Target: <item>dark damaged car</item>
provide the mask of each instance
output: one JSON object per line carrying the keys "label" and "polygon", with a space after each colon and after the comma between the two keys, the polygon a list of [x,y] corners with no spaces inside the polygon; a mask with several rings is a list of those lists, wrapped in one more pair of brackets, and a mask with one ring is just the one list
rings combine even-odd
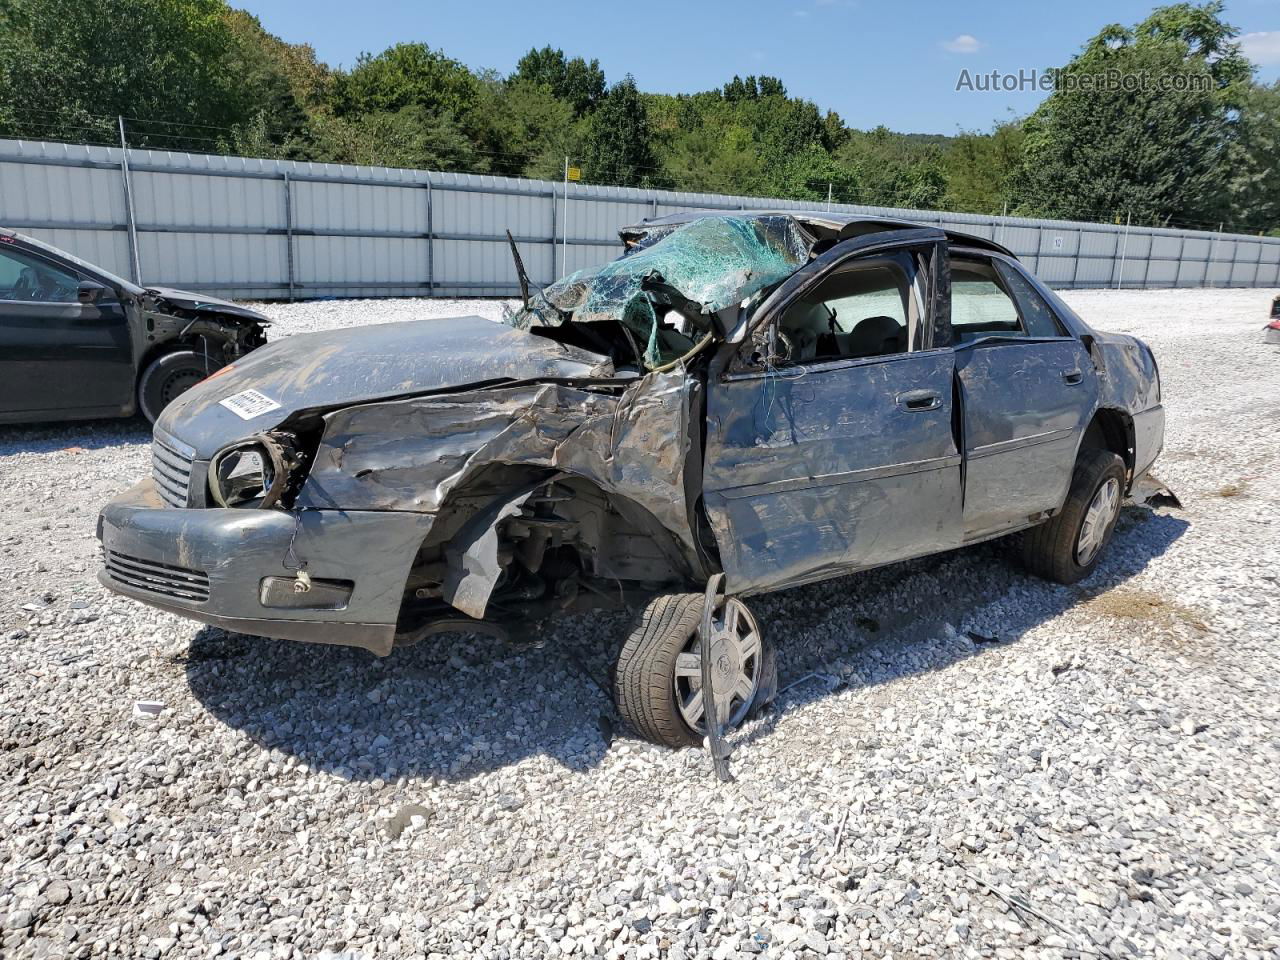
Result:
{"label": "dark damaged car", "polygon": [[139,411],[153,423],[166,405],[191,386],[265,342],[266,316],[240,305],[192,292],[159,287],[144,288],[63,251],[12,230],[0,229],[0,424],[129,416]]}
{"label": "dark damaged car", "polygon": [[[635,603],[641,612],[615,666],[617,707],[640,735],[671,746],[696,742],[704,725],[703,679],[711,680],[718,719],[737,724],[772,691],[774,652],[747,604],[751,596],[1021,532],[1025,562],[1034,573],[1067,584],[1090,574],[1112,533],[1122,499],[1161,450],[1164,422],[1156,360],[1142,341],[1093,330],[997,243],[923,226],[825,212],[674,216],[625,229],[623,256],[534,293],[505,326],[472,317],[336,330],[272,343],[185,394],[165,412],[154,433],[153,476],[104,508],[100,523],[108,588],[182,615],[249,634],[361,646],[381,655],[433,632],[519,629],[557,612]],[[704,584],[724,581],[702,628]]]}

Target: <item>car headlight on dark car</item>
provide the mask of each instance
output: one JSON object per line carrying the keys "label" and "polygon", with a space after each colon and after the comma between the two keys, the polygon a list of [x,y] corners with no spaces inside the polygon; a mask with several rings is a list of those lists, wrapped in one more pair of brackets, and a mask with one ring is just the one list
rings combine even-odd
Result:
{"label": "car headlight on dark car", "polygon": [[277,433],[259,435],[230,445],[214,456],[209,468],[209,489],[213,502],[222,507],[249,507],[268,508],[277,506],[290,487],[299,463],[296,446],[291,436]]}

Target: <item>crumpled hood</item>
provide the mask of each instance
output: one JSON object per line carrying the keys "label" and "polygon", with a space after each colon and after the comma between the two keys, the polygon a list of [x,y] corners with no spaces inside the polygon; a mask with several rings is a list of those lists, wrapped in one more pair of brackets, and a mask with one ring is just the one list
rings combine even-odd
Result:
{"label": "crumpled hood", "polygon": [[273,428],[292,413],[309,408],[336,408],[370,401],[499,381],[612,375],[612,367],[608,359],[476,316],[353,327],[287,337],[267,344],[192,388],[164,410],[156,427],[196,449],[197,459],[207,459],[228,443]]}
{"label": "crumpled hood", "polygon": [[270,319],[259,312],[230,301],[194,292],[164,287],[148,287],[145,291],[156,298],[183,309],[199,312],[209,312],[235,316],[251,320],[263,325],[270,325]]}

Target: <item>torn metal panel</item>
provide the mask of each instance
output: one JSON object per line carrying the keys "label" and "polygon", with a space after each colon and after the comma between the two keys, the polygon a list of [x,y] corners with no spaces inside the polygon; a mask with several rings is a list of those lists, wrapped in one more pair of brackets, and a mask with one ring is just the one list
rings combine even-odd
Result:
{"label": "torn metal panel", "polygon": [[330,413],[308,478],[298,496],[298,507],[391,510],[438,513],[453,491],[460,491],[485,467],[498,464],[558,471],[589,480],[607,493],[616,494],[643,508],[681,542],[689,558],[696,556],[685,489],[685,471],[690,442],[690,403],[698,384],[681,372],[648,375],[621,389],[593,390],[561,383],[536,383],[361,405]]}
{"label": "torn metal panel", "polygon": [[457,609],[476,619],[484,617],[489,598],[503,572],[503,567],[499,560],[499,546],[498,525],[505,519],[517,515],[536,490],[545,486],[549,481],[540,479],[505,498],[500,499],[471,518],[450,540],[446,549],[448,571],[443,584],[443,598]]}

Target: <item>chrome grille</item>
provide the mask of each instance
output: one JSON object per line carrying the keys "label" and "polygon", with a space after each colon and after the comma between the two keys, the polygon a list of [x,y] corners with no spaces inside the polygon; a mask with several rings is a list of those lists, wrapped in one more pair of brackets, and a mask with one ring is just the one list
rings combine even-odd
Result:
{"label": "chrome grille", "polygon": [[207,574],[201,571],[144,560],[106,549],[105,563],[109,576],[122,584],[161,595],[183,600],[201,602],[209,599],[209,582]]}
{"label": "chrome grille", "polygon": [[188,495],[192,462],[192,458],[176,449],[174,445],[163,442],[158,436],[153,439],[152,448],[152,473],[158,494],[171,506],[184,507],[188,506]]}

